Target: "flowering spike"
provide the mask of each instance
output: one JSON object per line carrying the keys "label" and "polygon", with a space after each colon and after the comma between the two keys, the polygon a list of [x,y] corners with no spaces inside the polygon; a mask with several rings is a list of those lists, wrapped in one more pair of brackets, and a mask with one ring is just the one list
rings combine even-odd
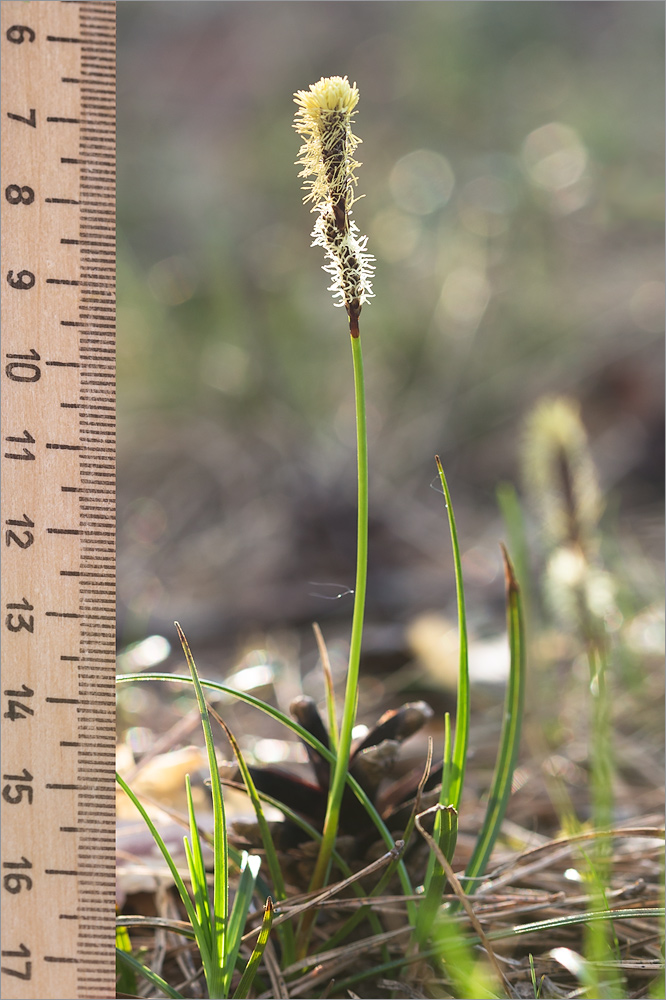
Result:
{"label": "flowering spike", "polygon": [[347,77],[334,76],[322,79],[305,91],[298,91],[294,96],[298,109],[295,116],[294,127],[304,140],[297,163],[303,167],[299,176],[305,178],[305,202],[311,201],[318,216],[312,234],[313,244],[324,248],[328,262],[323,269],[334,278],[329,290],[333,292],[335,304],[347,308],[352,336],[358,336],[358,317],[363,303],[373,296],[370,279],[373,271],[373,256],[366,251],[367,236],[361,236],[351,216],[356,180],[355,170],[360,164],[354,158],[354,152],[360,141],[352,132],[352,121],[359,98],[357,87],[350,85]]}

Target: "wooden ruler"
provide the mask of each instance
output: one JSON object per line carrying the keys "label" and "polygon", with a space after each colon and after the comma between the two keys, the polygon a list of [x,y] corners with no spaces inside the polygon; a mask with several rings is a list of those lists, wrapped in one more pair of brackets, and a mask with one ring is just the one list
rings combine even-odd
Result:
{"label": "wooden ruler", "polygon": [[115,729],[115,493],[115,4],[106,0],[21,2],[2,0],[0,37],[2,141],[2,342],[2,598],[1,965],[2,998],[114,998],[115,812],[114,769]]}

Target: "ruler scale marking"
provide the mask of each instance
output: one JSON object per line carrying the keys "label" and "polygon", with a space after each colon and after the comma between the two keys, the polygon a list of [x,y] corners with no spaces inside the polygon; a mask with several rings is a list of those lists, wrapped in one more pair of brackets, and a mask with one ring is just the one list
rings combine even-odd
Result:
{"label": "ruler scale marking", "polygon": [[[2,91],[3,353],[17,358],[3,361],[2,438],[19,442],[0,453],[3,471],[2,518],[7,536],[2,596],[5,628],[2,659],[3,720],[2,843],[3,864],[25,859],[31,866],[10,892],[2,892],[2,994],[3,998],[115,997],[114,874],[115,616],[113,612],[115,557],[113,540],[115,480],[114,354],[112,345],[115,326],[115,169],[115,4],[109,0],[31,3],[2,0]],[[77,340],[65,348],[61,341],[69,327]]]}

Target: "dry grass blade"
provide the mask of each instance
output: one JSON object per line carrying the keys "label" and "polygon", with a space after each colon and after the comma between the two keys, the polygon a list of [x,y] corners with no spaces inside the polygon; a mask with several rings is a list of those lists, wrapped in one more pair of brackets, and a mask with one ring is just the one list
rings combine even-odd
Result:
{"label": "dry grass blade", "polygon": [[189,922],[177,920],[156,916],[120,916],[116,918],[116,923],[118,927],[136,928],[162,928],[184,936],[194,939],[195,935]]}
{"label": "dry grass blade", "polygon": [[304,976],[290,984],[290,997],[310,996],[312,990],[337,972],[348,970],[350,957],[358,958],[380,948],[388,941],[398,939],[410,931],[409,924],[401,928],[365,939],[354,944],[338,949],[334,952],[325,952],[318,955],[310,956],[302,964],[306,966],[314,964],[314,968]]}
{"label": "dry grass blade", "polygon": [[404,841],[408,844],[415,824],[416,818],[421,809],[423,791],[431,772],[434,748],[434,743],[433,738],[429,735],[427,743],[427,750],[425,767],[418,785],[414,801],[414,806],[405,830]]}
{"label": "dry grass blade", "polygon": [[494,892],[499,888],[519,880],[523,881],[527,876],[535,874],[540,871],[551,866],[556,862],[570,856],[571,852],[570,845],[566,846],[550,855],[546,854],[538,858],[530,864],[520,867],[513,867],[497,879],[490,877],[481,884],[477,890],[477,895],[481,896]]}
{"label": "dry grass blade", "polygon": [[392,980],[380,979],[378,983],[379,986],[392,991],[399,991],[405,994],[411,1000],[428,1000],[424,994],[413,986],[407,983]]}
{"label": "dry grass blade", "polygon": [[522,853],[505,864],[498,866],[488,878],[493,880],[494,886],[498,884],[494,877],[509,869],[515,869],[523,860],[534,857],[542,853],[555,850],[582,842],[599,839],[620,839],[639,838],[663,840],[666,835],[666,828],[653,826],[639,826],[637,827],[620,827],[607,830],[593,830],[575,834],[562,838],[554,839]]}
{"label": "dry grass blade", "polygon": [[513,991],[496,957],[488,939],[475,913],[469,898],[462,887],[450,864],[434,839],[424,828],[421,821],[422,817],[442,810],[441,805],[436,805],[416,816],[415,820],[417,827],[440,863],[455,894],[465,910],[476,933],[485,950],[499,980],[504,986],[508,996],[513,996]]}
{"label": "dry grass blade", "polygon": [[319,953],[297,961],[284,970],[284,975],[288,976],[316,964],[322,966],[327,963],[336,963],[338,959],[361,954],[374,949],[387,942],[396,939],[410,930],[409,925],[377,935],[334,949]]}
{"label": "dry grass blade", "polygon": [[[303,903],[293,907],[280,906],[281,914],[273,922],[274,927],[287,920],[301,913],[316,907],[358,881],[371,874],[390,862],[399,858],[404,847],[404,841],[397,841],[393,849],[387,852],[381,857],[351,876],[337,883]],[[256,928],[244,936],[243,941],[256,932]]]}

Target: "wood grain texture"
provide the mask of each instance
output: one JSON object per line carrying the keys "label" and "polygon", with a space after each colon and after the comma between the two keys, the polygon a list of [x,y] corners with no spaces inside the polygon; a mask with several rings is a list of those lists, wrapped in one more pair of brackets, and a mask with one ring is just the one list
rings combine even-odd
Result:
{"label": "wood grain texture", "polygon": [[24,3],[7,0],[1,4],[2,110],[2,526],[3,530],[2,619],[2,987],[2,998],[115,997],[114,921],[115,851],[114,749],[115,745],[115,491],[115,4],[109,1]]}

